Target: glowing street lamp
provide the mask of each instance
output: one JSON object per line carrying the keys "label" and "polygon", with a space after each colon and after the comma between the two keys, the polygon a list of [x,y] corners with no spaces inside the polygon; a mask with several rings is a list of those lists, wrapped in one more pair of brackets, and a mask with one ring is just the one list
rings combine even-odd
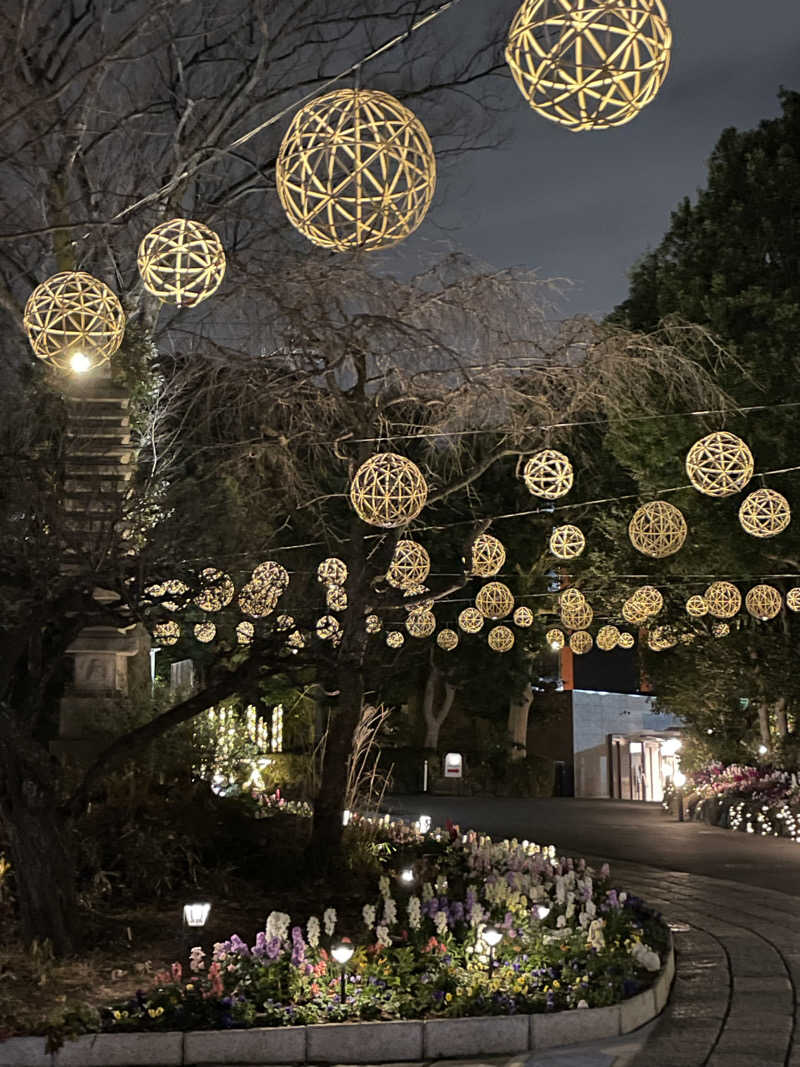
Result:
{"label": "glowing street lamp", "polygon": [[183,921],[184,925],[194,928],[202,928],[207,923],[211,908],[211,904],[207,902],[199,902],[197,903],[188,903],[183,906]]}
{"label": "glowing street lamp", "polygon": [[346,999],[346,966],[348,962],[352,957],[354,952],[354,946],[348,939],[344,938],[331,948],[331,954],[336,961],[341,967],[341,1003],[344,1004]]}
{"label": "glowing street lamp", "polygon": [[491,976],[494,965],[494,950],[503,938],[503,932],[494,926],[487,926],[483,931],[481,936],[489,948],[489,953],[488,974]]}
{"label": "glowing street lamp", "polygon": [[767,754],[768,750],[767,746],[762,743],[758,748],[758,754],[762,756]]}
{"label": "glowing street lamp", "polygon": [[684,806],[683,787],[686,782],[686,776],[680,769],[676,769],[673,776],[673,783],[677,789],[678,803],[678,821],[685,821],[684,810]]}
{"label": "glowing street lamp", "polygon": [[400,873],[399,877],[401,882],[406,885],[410,885],[414,882],[415,878],[414,872],[412,868],[404,868]]}

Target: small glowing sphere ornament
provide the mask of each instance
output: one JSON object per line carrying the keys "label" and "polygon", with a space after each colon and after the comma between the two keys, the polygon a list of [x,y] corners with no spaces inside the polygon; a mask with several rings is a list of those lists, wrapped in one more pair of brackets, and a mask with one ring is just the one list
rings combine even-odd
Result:
{"label": "small glowing sphere ornament", "polygon": [[532,611],[525,606],[520,606],[515,609],[513,615],[513,620],[514,624],[521,628],[528,628],[533,625],[534,617]]}
{"label": "small glowing sphere ornament", "polygon": [[237,643],[244,645],[248,645],[252,643],[255,632],[254,626],[251,622],[244,620],[236,626]]}
{"label": "small glowing sphere ornament", "polygon": [[564,647],[566,640],[564,633],[559,629],[555,628],[547,631],[546,636],[546,640],[553,651],[559,651]]}
{"label": "small glowing sphere ornament", "polygon": [[754,461],[751,451],[741,438],[726,431],[718,431],[705,436],[692,446],[686,457],[686,471],[693,486],[700,492],[713,497],[722,498],[738,493],[749,483],[754,471]]}
{"label": "small glowing sphere ornament", "polygon": [[203,610],[209,612],[218,612],[230,603],[235,593],[235,586],[229,575],[215,568],[205,568],[201,574],[202,588],[200,592],[194,599],[194,603]]}
{"label": "small glowing sphere ornament", "polygon": [[550,552],[559,559],[570,560],[577,558],[583,553],[586,543],[584,534],[577,526],[570,524],[555,527],[549,541]]}
{"label": "small glowing sphere ornament", "polygon": [[604,625],[598,631],[596,638],[596,647],[602,651],[610,651],[617,647],[620,637],[620,633],[617,627],[613,625]]}
{"label": "small glowing sphere ornament", "polygon": [[645,622],[648,617],[645,607],[632,597],[630,597],[622,604],[622,615],[626,622],[631,625],[639,625]]}
{"label": "small glowing sphere ornament", "polygon": [[726,581],[718,581],[711,584],[704,593],[704,597],[709,613],[716,618],[723,619],[731,618],[737,614],[741,607],[741,595],[735,585]]}
{"label": "small glowing sphere ornament", "polygon": [[633,648],[635,643],[634,635],[626,631],[621,631],[619,637],[618,642],[618,646],[623,649],[628,650]]}
{"label": "small glowing sphere ornament", "polygon": [[275,608],[279,600],[280,594],[274,587],[264,584],[259,584],[252,581],[242,587],[239,593],[238,602],[241,612],[253,618],[263,618],[270,614]]}
{"label": "small glowing sphere ornament", "polygon": [[488,645],[494,651],[501,653],[509,651],[513,648],[515,642],[515,638],[512,630],[506,626],[502,625],[493,627],[489,632],[488,637]]}
{"label": "small glowing sphere ornament", "polygon": [[402,647],[405,641],[404,635],[398,631],[389,631],[386,636],[386,642],[387,646],[393,649],[398,649]]}
{"label": "small glowing sphere ornament", "polygon": [[724,622],[715,622],[712,626],[712,633],[715,638],[722,638],[728,636],[730,633],[730,626]]}
{"label": "small glowing sphere ornament", "polygon": [[105,283],[84,272],[69,271],[56,274],[37,286],[28,299],[23,316],[23,324],[34,353],[39,358],[58,369],[84,373],[106,363],[119,349],[124,335],[125,317],[119,299]]}
{"label": "small glowing sphere ornament", "polygon": [[476,634],[481,630],[484,624],[484,616],[475,608],[471,607],[463,610],[458,617],[458,624],[460,629],[464,632],[470,634]]}
{"label": "small glowing sphere ornament", "polygon": [[408,539],[401,539],[396,543],[395,551],[386,576],[387,581],[396,588],[405,589],[411,587],[423,585],[430,572],[431,563],[429,554],[423,546],[415,541]]}
{"label": "small glowing sphere ornament", "polygon": [[382,621],[378,615],[374,614],[370,614],[366,616],[365,625],[365,629],[368,634],[376,634],[380,632],[382,628]]}
{"label": "small glowing sphere ornament", "polygon": [[593,610],[588,602],[584,599],[583,601],[572,604],[562,605],[561,612],[561,620],[563,625],[567,628],[573,630],[585,630],[590,626],[593,620]]}
{"label": "small glowing sphere ornament", "polygon": [[426,638],[431,636],[435,632],[436,626],[436,619],[432,612],[428,610],[421,610],[417,609],[409,613],[406,622],[406,629],[411,636],[418,638]]}
{"label": "small glowing sphere ornament", "polygon": [[768,538],[780,534],[791,522],[791,512],[789,504],[785,497],[777,491],[767,488],[761,488],[749,494],[742,503],[739,510],[739,521],[745,531],[755,537]]}
{"label": "small glowing sphere ornament", "polygon": [[657,652],[665,651],[675,647],[678,643],[678,638],[670,628],[666,626],[656,626],[648,633],[648,645],[651,650]]}
{"label": "small glowing sphere ornament", "polygon": [[252,584],[268,586],[276,590],[280,596],[288,586],[290,579],[287,570],[280,564],[274,561],[265,561],[257,566],[252,573],[251,580]]}
{"label": "small glowing sphere ornament", "polygon": [[459,637],[456,631],[449,628],[445,628],[440,631],[436,638],[437,644],[444,651],[452,651],[459,645]]}
{"label": "small glowing sphere ornament", "polygon": [[202,643],[209,643],[213,641],[216,635],[216,625],[211,622],[202,622],[195,625],[193,630],[195,638]]}
{"label": "small glowing sphere ornament", "polygon": [[324,560],[318,565],[317,572],[317,578],[319,582],[328,585],[335,585],[340,586],[345,584],[348,574],[347,566],[341,559],[334,557],[329,557]]}
{"label": "small glowing sphere ornament", "polygon": [[708,614],[708,606],[704,597],[699,595],[693,595],[687,599],[685,607],[687,614],[693,618],[701,618]]}
{"label": "small glowing sphere ornament", "polygon": [[800,612],[800,587],[793,587],[786,593],[786,604],[789,609],[794,612]]}
{"label": "small glowing sphere ornament", "polygon": [[663,596],[654,586],[646,585],[636,589],[632,594],[630,599],[634,601],[648,617],[658,614],[662,610],[663,604]]}
{"label": "small glowing sphere ornament", "polygon": [[629,524],[629,537],[633,547],[643,554],[657,559],[664,558],[680,550],[684,543],[687,535],[687,526],[683,515],[678,508],[666,501],[657,500],[643,505],[635,512]]}
{"label": "small glowing sphere ornament", "polygon": [[174,645],[178,641],[181,631],[180,625],[175,621],[172,620],[156,624],[153,629],[153,639],[162,645],[167,646]]}
{"label": "small glowing sphere ornament", "polygon": [[765,621],[775,618],[780,612],[782,605],[782,598],[780,593],[775,587],[765,584],[760,584],[750,588],[745,597],[745,606],[748,613],[758,619]]}
{"label": "small glowing sphere ornament", "polygon": [[338,612],[345,611],[348,605],[348,600],[346,591],[339,586],[330,585],[326,591],[326,605],[329,610]]}
{"label": "small glowing sphere ornament", "polygon": [[318,619],[316,625],[316,634],[322,640],[329,640],[336,644],[341,640],[342,630],[340,623],[333,615],[325,615]]}
{"label": "small glowing sphere ornament", "polygon": [[582,630],[574,633],[570,636],[569,642],[569,646],[572,652],[579,655],[588,653],[593,648],[593,640],[591,634],[586,631]]}
{"label": "small glowing sphere ornament", "polygon": [[407,524],[419,515],[427,500],[428,489],[425,479],[416,464],[404,457],[394,453],[379,453],[367,460],[358,468],[350,488],[351,503],[359,517],[368,524],[386,528],[394,528]]}
{"label": "small glowing sphere ornament", "polygon": [[596,130],[626,124],[655,97],[667,73],[670,59],[671,35],[663,0],[525,0],[511,23],[505,56],[519,90],[537,114],[574,131]]}
{"label": "small glowing sphere ornament", "polygon": [[386,92],[362,89],[338,89],[310,100],[297,112],[281,144],[276,166],[276,182],[279,199],[292,225],[314,244],[337,251],[381,249],[394,245],[411,234],[424,219],[433,197],[436,179],[435,155],[425,128],[412,111]]}
{"label": "small glowing sphere ornament", "polygon": [[487,533],[480,533],[473,542],[471,552],[472,559],[471,574],[482,577],[492,577],[499,573],[506,561],[506,552],[501,540]]}
{"label": "small glowing sphere ornament", "polygon": [[305,647],[306,643],[306,640],[303,634],[298,630],[294,630],[289,636],[287,640],[287,646],[295,652]]}
{"label": "small glowing sphere ornament", "polygon": [[172,219],[157,226],[144,237],[138,249],[138,267],[145,289],[163,302],[183,306],[194,306],[210,296],[218,289],[224,276],[226,264],[224,251],[218,235],[203,223],[185,219]]}
{"label": "small glowing sphere ornament", "polygon": [[275,624],[276,631],[283,632],[291,630],[295,624],[295,620],[291,615],[281,614],[276,617]]}
{"label": "small glowing sphere ornament", "polygon": [[530,493],[535,496],[546,499],[557,499],[568,493],[573,486],[574,474],[571,462],[567,456],[557,450],[545,449],[535,454],[526,462],[523,472],[523,479]]}
{"label": "small glowing sphere ornament", "polygon": [[505,617],[511,613],[514,607],[514,596],[504,583],[498,582],[488,582],[480,589],[475,599],[475,605],[479,612],[486,618],[495,620]]}

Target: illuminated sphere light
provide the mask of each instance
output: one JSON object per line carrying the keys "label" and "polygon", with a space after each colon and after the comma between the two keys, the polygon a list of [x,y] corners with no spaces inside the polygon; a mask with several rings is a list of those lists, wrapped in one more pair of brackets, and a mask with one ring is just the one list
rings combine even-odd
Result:
{"label": "illuminated sphere light", "polygon": [[482,615],[489,619],[498,619],[503,618],[510,614],[514,607],[514,597],[510,590],[503,582],[490,582],[482,586],[475,598],[475,606]]}
{"label": "illuminated sphere light", "polygon": [[633,547],[643,554],[655,558],[664,558],[680,550],[684,543],[688,532],[685,520],[679,509],[667,501],[657,500],[643,505],[636,511],[629,524],[628,533]]}
{"label": "illuminated sphere light", "polygon": [[515,639],[512,629],[504,625],[494,627],[489,631],[487,640],[490,648],[494,651],[501,653],[509,651],[514,647]]}
{"label": "illuminated sphere light", "polygon": [[438,634],[436,640],[439,647],[443,650],[448,652],[453,650],[459,645],[459,637],[456,631],[449,628],[444,628]]}
{"label": "illuminated sphere light", "polygon": [[557,450],[545,449],[535,454],[526,462],[523,472],[523,479],[530,493],[543,499],[557,499],[568,493],[573,486],[574,474],[571,462],[567,456]]}
{"label": "illuminated sphere light", "polygon": [[419,515],[426,503],[428,491],[427,483],[416,464],[404,457],[387,451],[371,457],[358,468],[350,488],[351,503],[359,517],[368,524],[386,528],[393,528],[407,524]]}
{"label": "illuminated sphere light", "polygon": [[593,640],[591,634],[584,630],[580,630],[571,635],[569,641],[569,646],[572,652],[579,655],[588,653],[593,648]]}
{"label": "illuminated sphere light", "polygon": [[252,573],[251,580],[252,584],[268,586],[275,589],[280,596],[288,586],[290,579],[288,571],[280,564],[274,561],[265,561],[257,566]]}
{"label": "illuminated sphere light", "polygon": [[180,625],[175,621],[172,620],[156,624],[153,629],[153,639],[160,644],[166,646],[174,645],[178,641],[181,631]]}
{"label": "illuminated sphere light", "polygon": [[789,504],[785,497],[777,491],[767,488],[761,488],[749,494],[743,501],[739,510],[739,521],[744,530],[753,536],[760,538],[768,538],[780,534],[791,522],[791,512]]}
{"label": "illuminated sphere light", "polygon": [[305,638],[301,632],[295,629],[289,636],[287,640],[287,644],[291,649],[296,650],[304,648],[306,644]]}
{"label": "illuminated sphere light", "polygon": [[712,626],[712,633],[715,638],[722,638],[728,636],[730,633],[730,626],[724,622],[715,622]]}
{"label": "illuminated sphere light", "polygon": [[583,553],[586,543],[585,537],[582,532],[576,525],[567,524],[555,528],[551,535],[549,543],[550,552],[559,559],[566,560],[575,559]]}
{"label": "illuminated sphere light", "polygon": [[654,587],[650,585],[646,585],[635,589],[630,598],[649,617],[658,614],[661,610],[663,606],[663,598],[661,593]]}
{"label": "illuminated sphere light", "polygon": [[671,34],[662,0],[525,0],[512,21],[505,55],[516,84],[532,108],[543,117],[576,131],[603,129],[628,123],[655,97],[669,69]]}
{"label": "illuminated sphere light", "polygon": [[559,629],[555,628],[547,631],[546,636],[546,640],[554,651],[562,649],[566,642],[565,634]]}
{"label": "illuminated sphere light", "polygon": [[749,483],[754,471],[754,462],[752,454],[746,443],[739,437],[726,431],[718,431],[705,436],[692,446],[686,457],[686,472],[693,486],[700,492],[713,497],[722,498],[738,493]]}
{"label": "illuminated sphere light", "polygon": [[[182,596],[189,591],[189,587],[184,583],[178,579],[170,579],[165,582],[150,586],[145,589],[145,593],[149,596],[155,598],[160,598],[168,594],[172,596]],[[163,601],[160,606],[169,611],[174,612],[180,610],[180,605],[172,601]]]}
{"label": "illuminated sphere light", "polygon": [[255,633],[255,628],[251,622],[245,620],[236,625],[237,642],[244,645],[251,644]]}
{"label": "illuminated sphere light", "polygon": [[195,638],[202,643],[209,643],[214,640],[216,633],[216,625],[211,622],[202,622],[195,625],[193,630]]}
{"label": "illuminated sphere light", "polygon": [[278,590],[271,586],[263,584],[258,584],[251,581],[241,588],[238,598],[238,603],[242,613],[253,618],[262,618],[270,614],[276,608],[280,595]]}
{"label": "illuminated sphere light", "polygon": [[395,649],[402,647],[405,641],[404,635],[398,631],[389,631],[386,636],[386,643],[388,647]]}
{"label": "illuminated sphere light", "polygon": [[194,599],[194,603],[203,610],[209,612],[216,612],[221,610],[231,602],[235,593],[235,586],[229,575],[215,568],[205,568],[200,575],[203,585],[201,591]]}
{"label": "illuminated sphere light", "polygon": [[499,539],[487,533],[481,533],[473,541],[471,552],[472,561],[471,574],[482,577],[492,577],[499,573],[505,563],[506,557],[505,547]]}
{"label": "illuminated sphere light", "polygon": [[461,611],[458,617],[458,625],[461,630],[469,634],[476,634],[481,630],[484,624],[484,617],[478,609],[470,607]]}
{"label": "illuminated sphere light", "polygon": [[657,652],[665,651],[676,646],[678,642],[678,638],[670,628],[666,626],[655,626],[648,634],[648,645],[651,650]]}
{"label": "illuminated sphere light", "polygon": [[336,642],[341,639],[342,630],[339,622],[333,615],[325,615],[318,619],[316,625],[316,634],[322,640],[329,640]]}
{"label": "illuminated sphere light", "polygon": [[704,597],[699,595],[693,595],[687,599],[685,607],[687,614],[693,618],[700,618],[708,614],[708,605]]}
{"label": "illuminated sphere light", "polygon": [[643,623],[647,620],[648,616],[646,609],[637,601],[633,597],[629,597],[622,605],[622,615],[626,622],[631,625],[639,625]]}
{"label": "illuminated sphere light", "polygon": [[405,589],[412,587],[423,585],[430,572],[431,562],[428,552],[421,544],[409,539],[398,540],[386,577],[387,581],[396,588]]}
{"label": "illuminated sphere light", "polygon": [[380,632],[382,628],[382,621],[378,615],[374,614],[370,614],[366,616],[365,625],[365,629],[368,634],[376,634]]}
{"label": "illuminated sphere light", "polygon": [[348,601],[347,594],[345,590],[339,586],[331,585],[326,589],[326,604],[329,610],[338,612],[347,610]]}
{"label": "illuminated sphere light", "polygon": [[617,627],[613,625],[604,625],[598,631],[596,638],[596,647],[602,651],[611,651],[619,644],[620,633]]}
{"label": "illuminated sphere light", "polygon": [[782,605],[782,598],[780,592],[773,586],[765,584],[760,584],[750,588],[745,597],[745,607],[749,614],[763,621],[775,618],[780,612]]}
{"label": "illuminated sphere light", "polygon": [[428,610],[416,610],[408,614],[406,621],[406,629],[411,636],[418,638],[426,638],[431,636],[435,632],[436,626],[436,619],[432,612]]}
{"label": "illuminated sphere light", "polygon": [[574,630],[585,630],[592,624],[593,618],[593,610],[587,600],[584,600],[579,603],[562,606],[561,613],[561,620],[563,625],[569,629]]}
{"label": "illuminated sphere light", "polygon": [[139,246],[137,264],[145,289],[163,302],[183,306],[194,306],[210,296],[218,289],[224,276],[226,264],[225,255],[220,239],[214,231],[204,224],[191,220],[177,218],[159,224],[143,238]]}
{"label": "illuminated sphere light", "polygon": [[424,219],[436,188],[436,161],[426,129],[412,111],[389,94],[375,90],[338,89],[311,100],[298,111],[282,141],[276,165],[276,182],[279,199],[292,225],[315,245],[338,251],[358,249],[371,250],[389,247],[408,237]]}
{"label": "illuminated sphere light", "polygon": [[585,595],[576,587],[568,587],[559,593],[559,605],[561,609],[583,605],[587,603]]}
{"label": "illuminated sphere light", "polygon": [[513,615],[513,621],[519,628],[528,628],[533,625],[534,617],[532,611],[525,606],[520,606],[515,609]]}
{"label": "illuminated sphere light", "polygon": [[317,568],[317,580],[321,583],[328,585],[344,585],[347,579],[348,573],[346,564],[340,559],[336,557],[329,557],[322,561]]}
{"label": "illuminated sphere light", "polygon": [[620,648],[628,650],[634,648],[635,641],[634,636],[630,633],[626,631],[622,631],[619,635],[618,644]]}
{"label": "illuminated sphere light", "polygon": [[283,632],[291,630],[295,624],[295,620],[291,615],[285,614],[281,614],[276,617],[275,624],[276,631]]}
{"label": "illuminated sphere light", "polygon": [[793,587],[786,593],[786,604],[789,609],[794,612],[800,612],[800,587]]}
{"label": "illuminated sphere light", "polygon": [[55,274],[35,288],[27,301],[23,317],[23,325],[36,357],[61,370],[72,370],[80,374],[95,369],[108,361],[119,349],[124,335],[125,317],[118,297],[105,283],[84,272],[68,271]]}
{"label": "illuminated sphere light", "polygon": [[704,597],[709,613],[716,618],[724,619],[731,618],[737,614],[741,607],[741,594],[735,585],[726,581],[718,581],[713,583],[705,590]]}

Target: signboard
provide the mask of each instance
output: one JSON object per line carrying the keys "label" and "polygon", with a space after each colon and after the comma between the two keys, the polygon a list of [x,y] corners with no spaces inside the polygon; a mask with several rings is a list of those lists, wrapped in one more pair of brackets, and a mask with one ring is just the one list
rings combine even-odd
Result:
{"label": "signboard", "polygon": [[445,755],[444,760],[444,778],[462,778],[463,774],[463,762],[461,754],[450,752]]}

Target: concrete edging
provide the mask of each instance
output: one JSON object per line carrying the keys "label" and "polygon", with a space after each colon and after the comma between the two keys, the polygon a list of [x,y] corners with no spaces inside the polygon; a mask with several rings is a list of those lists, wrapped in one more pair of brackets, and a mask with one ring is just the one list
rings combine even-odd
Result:
{"label": "concrete edging", "polygon": [[239,1030],[85,1035],[67,1043],[55,1054],[46,1054],[44,1037],[14,1037],[0,1043],[0,1067],[217,1067],[224,1065],[393,1063],[527,1052],[620,1036],[640,1027],[660,1013],[667,1002],[675,972],[674,948],[670,937],[666,960],[652,987],[618,1004],[594,1009],[576,1009],[550,1014],[331,1024]]}

